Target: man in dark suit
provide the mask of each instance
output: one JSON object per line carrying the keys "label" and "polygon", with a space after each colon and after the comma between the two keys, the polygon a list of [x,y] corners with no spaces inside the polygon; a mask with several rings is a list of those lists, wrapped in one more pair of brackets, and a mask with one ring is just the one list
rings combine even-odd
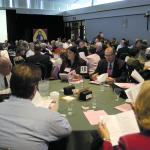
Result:
{"label": "man in dark suit", "polygon": [[41,48],[40,44],[35,44],[34,49],[35,55],[31,56],[27,58],[27,63],[36,64],[34,65],[39,65],[40,69],[41,68],[42,72],[42,76],[43,80],[45,78],[49,78],[51,73],[52,68],[52,64],[50,60],[50,57],[47,55],[42,55],[41,52]]}
{"label": "man in dark suit", "polygon": [[78,50],[79,54],[80,52],[84,52],[85,56],[88,56],[88,52],[87,48],[85,44],[87,44],[83,41],[80,41]]}
{"label": "man in dark suit", "polygon": [[108,73],[108,77],[106,81],[108,84],[112,84],[116,81],[117,82],[125,82],[127,75],[126,66],[124,61],[116,58],[115,54],[115,50],[111,47],[110,47],[105,50],[105,58],[107,59],[104,59],[100,60],[97,67],[95,71],[91,77],[92,80],[96,80],[98,75],[100,75],[104,73]]}

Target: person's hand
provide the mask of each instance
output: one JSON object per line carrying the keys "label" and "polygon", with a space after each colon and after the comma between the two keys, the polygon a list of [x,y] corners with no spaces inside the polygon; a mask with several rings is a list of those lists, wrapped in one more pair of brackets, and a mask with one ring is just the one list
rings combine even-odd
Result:
{"label": "person's hand", "polygon": [[96,73],[95,75],[94,73],[91,77],[91,78],[93,81],[97,80],[98,74]]}
{"label": "person's hand", "polygon": [[82,79],[82,76],[78,74],[73,74],[73,81],[78,81]]}
{"label": "person's hand", "polygon": [[111,77],[108,77],[106,80],[106,84],[107,82],[110,86],[111,85],[115,82],[115,79]]}
{"label": "person's hand", "polygon": [[110,135],[105,123],[99,123],[98,128],[99,126],[99,131],[101,135],[101,137],[104,139],[102,140],[106,140],[110,141]]}

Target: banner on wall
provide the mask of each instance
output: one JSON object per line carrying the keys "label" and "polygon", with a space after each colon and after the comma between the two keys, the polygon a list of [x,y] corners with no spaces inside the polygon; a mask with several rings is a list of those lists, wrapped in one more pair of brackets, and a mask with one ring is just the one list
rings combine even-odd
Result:
{"label": "banner on wall", "polygon": [[36,40],[40,41],[47,40],[47,36],[48,30],[46,29],[33,29],[33,41],[38,41]]}

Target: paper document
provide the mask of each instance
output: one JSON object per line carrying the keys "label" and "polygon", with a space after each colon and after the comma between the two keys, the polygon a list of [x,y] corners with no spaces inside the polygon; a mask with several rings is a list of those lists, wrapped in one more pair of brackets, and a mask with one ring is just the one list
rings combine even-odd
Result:
{"label": "paper document", "polygon": [[88,61],[86,57],[84,52],[79,52],[79,54],[80,58],[81,58],[87,62]]}
{"label": "paper document", "polygon": [[110,137],[112,145],[114,146],[118,145],[118,141],[120,137],[124,135],[133,133],[137,133],[139,132],[139,128],[133,111],[131,110],[132,111],[128,111],[114,115],[107,115],[103,117],[103,121],[102,119],[101,121],[105,122],[110,134]]}
{"label": "paper document", "polygon": [[134,71],[132,71],[131,75],[134,79],[140,83],[143,83],[144,81],[143,77],[134,69]]}
{"label": "paper document", "polygon": [[102,74],[97,77],[97,81],[100,83],[105,82],[108,77],[108,73],[103,73],[105,74]]}
{"label": "paper document", "polygon": [[140,91],[140,90],[142,83],[140,83],[126,90],[125,91],[126,94],[128,98],[129,99],[133,102],[135,102],[136,99],[138,94]]}
{"label": "paper document", "polygon": [[97,125],[99,122],[99,118],[105,115],[108,115],[106,114],[108,113],[103,110],[93,111],[95,110],[88,110],[87,112],[83,112],[85,116],[91,125]]}
{"label": "paper document", "polygon": [[130,88],[135,86],[137,84],[131,83],[114,83],[115,85],[121,88],[126,89]]}
{"label": "paper document", "polygon": [[49,97],[41,97],[40,93],[37,91],[32,101],[32,102],[35,106],[40,107],[49,108],[51,103],[51,101]]}
{"label": "paper document", "polygon": [[90,83],[97,84],[99,84],[105,82],[108,77],[108,73],[105,73],[100,75],[96,78],[98,79],[94,81],[90,81]]}
{"label": "paper document", "polygon": [[132,110],[132,108],[130,104],[125,103],[125,104],[120,105],[115,107],[116,109],[122,111],[123,112],[127,111]]}

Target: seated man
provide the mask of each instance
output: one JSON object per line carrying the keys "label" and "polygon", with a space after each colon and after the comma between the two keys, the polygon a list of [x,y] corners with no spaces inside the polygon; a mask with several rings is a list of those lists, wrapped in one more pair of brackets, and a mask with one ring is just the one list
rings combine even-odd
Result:
{"label": "seated man", "polygon": [[54,112],[49,109],[44,108],[40,107],[37,107],[31,102],[36,92],[38,87],[38,83],[41,78],[41,72],[39,68],[32,66],[20,64],[21,65],[16,65],[12,72],[12,75],[10,81],[10,86],[12,94],[8,100],[0,104],[0,123],[1,127],[0,132],[0,147],[13,149],[16,150],[48,150],[48,146],[49,142],[57,140],[62,137],[66,136],[71,133],[71,128],[66,118],[62,117],[62,115],[56,112]]}
{"label": "seated man", "polygon": [[35,65],[39,65],[40,69],[41,67],[42,73],[42,79],[49,78],[51,73],[52,68],[52,64],[50,60],[50,57],[47,55],[42,55],[41,52],[41,48],[40,44],[35,44],[34,49],[34,51],[35,55],[31,56],[26,59],[27,63],[33,64]]}
{"label": "seated man", "polygon": [[91,78],[92,80],[96,80],[98,75],[100,75],[104,73],[108,73],[108,77],[106,81],[108,84],[112,84],[116,81],[117,82],[125,82],[126,80],[127,75],[125,62],[121,60],[116,58],[115,55],[115,50],[111,47],[107,48],[106,47],[105,54],[105,58],[107,59],[104,59],[100,60],[96,69],[94,73],[95,74],[92,74]]}

